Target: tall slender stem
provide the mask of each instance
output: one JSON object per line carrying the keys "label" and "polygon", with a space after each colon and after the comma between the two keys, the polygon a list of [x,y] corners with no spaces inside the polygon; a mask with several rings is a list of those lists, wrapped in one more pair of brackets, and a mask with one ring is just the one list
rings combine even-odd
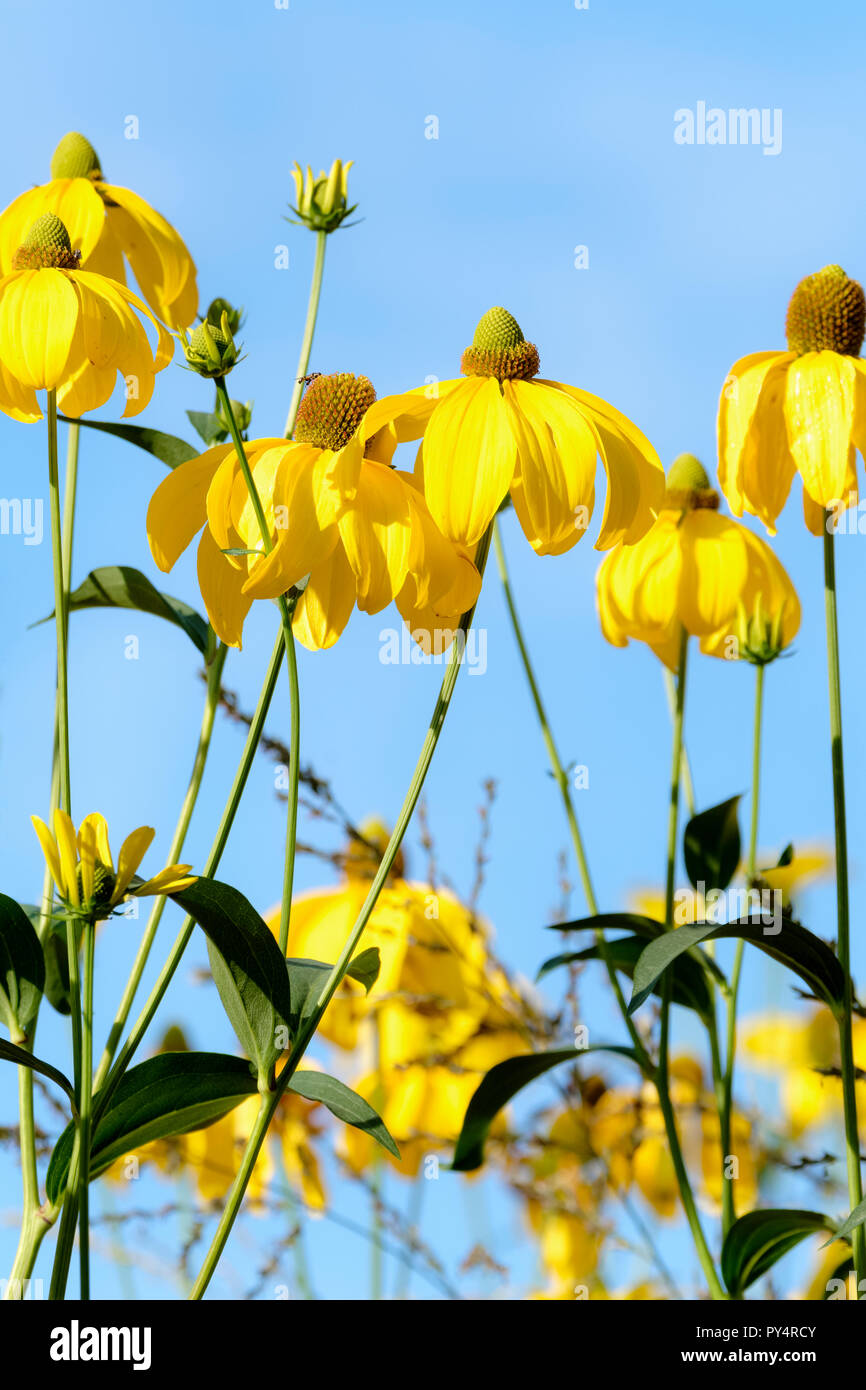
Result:
{"label": "tall slender stem", "polygon": [[[315,1005],[294,1040],[286,1062],[270,1093],[263,1096],[256,1123],[249,1137],[239,1172],[233,1184],[212,1241],[190,1295],[194,1301],[202,1298],[212,1278],[242,1204],[247,1186],[270,1123],[281,1098],[318,1027],[320,1020],[344,976],[391,870],[421,793],[452,698],[464,651],[466,635],[471,627],[475,610],[474,606],[463,617],[453,640],[441,686],[415,769],[388,844],[353,928],[323,986]],[[475,563],[483,577],[493,528],[488,528],[478,545]]]}
{"label": "tall slender stem", "polygon": [[[700,1221],[682,1153],[670,1094],[669,1075],[669,1037],[673,973],[668,967],[663,976],[659,1051],[656,1080],[659,1101],[682,1203],[695,1245],[699,1260],[714,1300],[725,1298]],[[667,931],[674,930],[674,899],[678,833],[685,694],[687,668],[688,632],[681,628],[674,721],[668,826],[665,902],[665,926]]]}
{"label": "tall slender stem", "polygon": [[[568,775],[563,767],[547,716],[522,629],[515,603],[498,521],[494,521],[493,535],[497,566],[511,623],[553,775],[561,796],[589,912],[594,918],[598,913],[598,906],[593,887],[583,840],[571,793]],[[629,1032],[634,1048],[644,1064],[648,1065],[649,1060],[633,1019],[629,1013],[618,977],[608,955],[603,931],[599,927],[595,933],[596,941],[608,974],[619,1012]]]}
{"label": "tall slender stem", "polygon": [[79,1252],[80,1256],[80,1298],[86,1302],[90,1296],[89,1224],[89,1203],[93,1044],[94,955],[95,929],[93,921],[88,920],[84,929],[84,993],[82,1027],[81,1093],[79,1106],[80,1154],[78,1185],[78,1202],[80,1218]]}
{"label": "tall slender stem", "polygon": [[[728,1160],[733,1157],[731,1150],[733,1082],[736,1059],[737,1017],[738,997],[744,952],[744,942],[741,938],[736,945],[727,1003],[726,1052],[722,1107],[720,1118],[722,1158],[722,1228],[725,1235],[736,1218],[733,1183],[733,1178],[726,1175]],[[751,890],[755,878],[758,823],[759,818],[764,678],[765,667],[756,665],[753,737],[752,784],[749,839],[746,870],[747,896]]]}
{"label": "tall slender stem", "polygon": [[313,272],[301,349],[284,432],[286,437],[290,438],[293,432],[300,402],[304,387],[304,379],[307,375],[315,330],[323,278],[326,245],[328,233],[320,230],[316,234],[316,246]]}
{"label": "tall slender stem", "polygon": [[[229,648],[220,642],[215,656],[207,672],[207,686],[200,733],[189,781],[166,861],[167,865],[179,862],[200,789],[207,760],[219,701],[222,674]],[[108,1073],[134,1001],[167,901],[164,895],[155,899],[126,985],[104,1048],[94,1081],[94,1088],[99,1089]]]}
{"label": "tall slender stem", "polygon": [[[841,703],[841,688],[834,541],[832,513],[827,512],[824,534],[824,577],[834,810],[837,896],[837,953],[844,973],[845,990],[837,1020],[839,1027],[848,1186],[851,1209],[859,1205],[863,1197],[860,1158],[852,1027],[853,991],[850,968],[848,861]],[[853,1233],[853,1253],[858,1293],[864,1286],[860,1283],[866,1276],[866,1233],[862,1224]]]}

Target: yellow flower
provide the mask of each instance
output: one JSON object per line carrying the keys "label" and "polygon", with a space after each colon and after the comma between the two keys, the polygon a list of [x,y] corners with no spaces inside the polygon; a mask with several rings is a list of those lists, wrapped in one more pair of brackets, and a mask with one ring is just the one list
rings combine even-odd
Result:
{"label": "yellow flower", "polygon": [[379,457],[391,456],[398,443],[424,437],[416,468],[433,518],[447,538],[466,547],[477,544],[509,492],[526,537],[538,555],[561,555],[577,543],[589,524],[594,509],[596,458],[600,455],[609,481],[598,548],[605,550],[620,540],[634,541],[650,527],[664,491],[663,470],[651,445],[631,422],[605,402],[571,386],[538,378],[539,360],[535,346],[525,341],[517,321],[501,307],[485,313],[461,362],[465,377],[382,400],[369,412],[368,432],[378,434]]}
{"label": "yellow flower", "polygon": [[336,158],[333,162],[329,173],[321,170],[317,178],[308,164],[305,173],[297,162],[291,172],[296,192],[296,206],[291,209],[300,220],[313,231],[334,232],[356,209],[357,205],[348,206],[347,180],[353,161],[345,163]]}
{"label": "yellow flower", "polygon": [[149,505],[147,525],[151,551],[160,570],[168,571],[204,525],[198,551],[198,581],[212,625],[224,643],[240,647],[244,621],[254,599],[276,598],[310,576],[295,610],[294,629],[299,640],[314,651],[337,642],[355,606],[366,613],[378,613],[395,598],[405,617],[458,593],[461,614],[473,604],[481,581],[473,565],[440,537],[428,515],[421,496],[400,473],[365,455],[364,413],[376,396],[367,378],[342,374],[314,379],[301,403],[294,438],[250,441],[245,451],[270,531],[271,553],[264,554],[258,521],[234,447],[224,443],[174,469],[159,486]]}
{"label": "yellow flower", "polygon": [[866,363],[859,358],[866,321],[866,301],[861,286],[848,278],[839,266],[830,265],[799,282],[790,302],[786,324],[788,351],[755,352],[734,363],[722,390],[718,420],[720,485],[735,515],[742,516],[744,510],[760,518],[772,535],[797,471],[802,477],[805,521],[812,534],[823,534],[826,508],[841,510],[857,502],[856,450],[866,449]]}
{"label": "yellow flower", "polygon": [[[527,1206],[527,1213],[531,1226],[539,1237],[541,1261],[550,1277],[550,1286],[543,1296],[549,1299],[575,1299],[578,1289],[585,1286],[597,1268],[601,1244],[601,1234],[590,1227],[585,1216],[577,1212],[558,1209],[549,1209],[531,1200]],[[583,1185],[578,1195],[583,1196],[587,1211],[593,1210],[592,1195]]]}
{"label": "yellow flower", "polygon": [[199,307],[195,266],[185,244],[169,223],[135,192],[104,182],[97,153],[83,135],[71,131],[60,142],[51,161],[51,182],[24,192],[0,215],[0,271],[6,275],[11,269],[14,256],[30,224],[44,213],[56,214],[68,228],[73,249],[80,251],[82,264],[89,272],[97,273],[125,285],[125,256],[144,297],[157,316],[172,328],[184,328],[191,324]]}
{"label": "yellow flower", "polygon": [[[841,1097],[839,1042],[835,1023],[828,1010],[821,1008],[807,1016],[778,1013],[767,1013],[746,1021],[741,1030],[743,1056],[748,1064],[775,1077],[778,1081],[783,1114],[790,1127],[792,1137],[797,1138],[808,1129],[821,1126],[837,1112]],[[854,1019],[855,1064],[862,1068],[866,1060],[866,1020]],[[857,1088],[861,1097],[866,1091],[862,1082],[858,1081]],[[836,1075],[823,1074],[835,1070]]]}
{"label": "yellow flower", "polygon": [[716,512],[718,500],[700,463],[690,455],[683,455],[671,466],[664,506],[651,530],[633,545],[620,544],[601,564],[597,578],[597,600],[603,635],[615,646],[625,647],[630,639],[644,640],[667,666],[676,669],[681,628],[699,639],[702,652],[727,659],[740,655],[762,661],[770,657],[752,650],[750,642],[757,640],[748,625],[743,627],[744,614],[757,611],[773,619],[763,631],[775,654],[792,641],[800,625],[800,603],[789,577],[769,546],[744,526]]}
{"label": "yellow flower", "polygon": [[31,817],[51,876],[64,903],[78,914],[102,919],[109,916],[114,907],[125,897],[153,896],[178,892],[195,881],[195,876],[188,876],[189,865],[176,864],[168,866],[146,882],[134,886],[132,881],[156,833],[151,827],[139,827],[123,841],[115,868],[111,852],[106,821],[100,813],[92,813],[82,822],[77,835],[71,818],[61,808],[54,812],[54,834],[38,816]]}
{"label": "yellow flower", "polygon": [[[124,417],[140,413],[152,396],[155,374],[169,363],[174,348],[170,336],[135,295],[104,275],[80,269],[65,226],[54,214],[46,214],[34,223],[16,252],[11,271],[0,280],[0,409],[21,422],[42,419],[35,391],[56,389],[59,408],[75,418],[105,403],[113,392],[118,371],[127,383]],[[135,310],[158,328],[157,352],[152,352]]]}

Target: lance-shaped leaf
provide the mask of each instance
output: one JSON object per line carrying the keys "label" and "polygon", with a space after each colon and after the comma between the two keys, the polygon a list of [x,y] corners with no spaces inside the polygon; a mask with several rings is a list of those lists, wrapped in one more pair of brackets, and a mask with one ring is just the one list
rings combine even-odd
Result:
{"label": "lance-shaped leaf", "polygon": [[86,419],[72,420],[64,416],[59,416],[65,423],[81,425],[116,437],[135,445],[149,453],[171,469],[192,458],[199,456],[201,450],[179,438],[147,427],[121,423],[97,421]]}
{"label": "lance-shaped leaf", "polygon": [[482,1166],[484,1159],[484,1145],[492,1123],[498,1113],[518,1092],[552,1068],[568,1062],[575,1062],[590,1053],[607,1052],[628,1058],[640,1066],[639,1056],[632,1048],[618,1045],[598,1045],[582,1049],[570,1048],[512,1057],[493,1067],[484,1077],[470,1100],[457,1142],[452,1168],[457,1171],[472,1171]]}
{"label": "lance-shaped leaf", "polygon": [[739,1218],[732,1224],[724,1241],[721,1258],[722,1275],[731,1294],[739,1299],[747,1288],[765,1274],[784,1255],[808,1236],[832,1227],[832,1222],[823,1214],[807,1210],[765,1209],[751,1212]]}
{"label": "lance-shaped leaf", "polygon": [[661,934],[664,930],[662,923],[645,915],[623,912],[616,913],[603,913],[592,916],[565,922],[548,923],[546,929],[558,932],[577,932],[591,930],[621,929],[651,939]]}
{"label": "lance-shaped leaf", "polygon": [[75,1105],[74,1087],[67,1077],[57,1069],[33,1055],[30,1051],[0,1039],[0,1057],[18,1065],[24,1066],[50,1079],[63,1089],[71,1101],[74,1109]]}
{"label": "lance-shaped leaf", "polygon": [[[563,953],[547,960],[538,971],[537,979],[564,965],[604,959],[617,970],[632,979],[637,962],[645,948],[646,940],[640,936],[634,935],[604,942],[604,949],[597,943],[577,951]],[[672,996],[674,1003],[693,1010],[704,1019],[709,1019],[713,1012],[713,996],[703,964],[687,955],[676,961],[672,968],[674,973]],[[661,994],[661,987],[658,981],[654,987],[654,993]]]}
{"label": "lance-shaped leaf", "polygon": [[186,416],[208,448],[225,440],[229,432],[220,414],[190,410],[186,410]]}
{"label": "lance-shaped leaf", "polygon": [[[96,1126],[92,1141],[91,1178],[96,1178],[121,1156],[138,1151],[149,1142],[202,1129],[230,1112],[246,1098],[257,1093],[257,1081],[247,1060],[219,1053],[177,1052],[159,1054],[130,1069],[120,1080],[106,1110]],[[69,1125],[59,1137],[51,1158],[46,1179],[47,1197],[54,1204],[61,1198],[66,1185],[74,1139],[74,1125]]]}
{"label": "lance-shaped leaf", "polygon": [[297,1071],[288,1084],[288,1089],[310,1101],[322,1103],[339,1119],[369,1135],[396,1158],[400,1158],[399,1148],[376,1111],[366,1101],[337,1079],[326,1074],[312,1071]]}
{"label": "lance-shaped leaf", "polygon": [[679,927],[650,942],[645,948],[635,968],[633,996],[628,1009],[633,1013],[649,996],[663,971],[682,954],[707,941],[728,938],[745,940],[786,966],[801,978],[816,997],[835,1008],[843,998],[845,981],[841,965],[827,943],[790,918],[782,918],[779,930],[767,931],[764,919],[760,916],[720,925],[708,924]]}
{"label": "lance-shaped leaf", "polygon": [[701,891],[725,889],[732,879],[740,860],[740,835],[738,823],[739,795],[692,817],[685,827],[683,845],[686,868],[693,887]]}
{"label": "lance-shaped leaf", "polygon": [[837,1240],[849,1239],[853,1232],[866,1221],[866,1199],[863,1199],[852,1211],[841,1226],[839,1226],[835,1233],[821,1248],[825,1248]]}
{"label": "lance-shaped leaf", "polygon": [[291,1036],[291,997],[285,961],[270,930],[243,894],[229,885],[199,877],[191,886],[174,895],[175,899],[202,928],[208,939],[208,951],[213,977],[222,1002],[245,1053],[255,1064],[260,1078],[266,1081]]}
{"label": "lance-shaped leaf", "polygon": [[[301,1026],[314,1012],[323,988],[331,974],[334,966],[312,959],[292,958],[285,961],[290,985],[292,1034],[296,1036]],[[380,954],[377,946],[366,949],[353,958],[346,972],[347,976],[360,983],[368,995],[378,976],[380,968]]]}
{"label": "lance-shaped leaf", "polygon": [[42,949],[34,926],[24,910],[16,901],[4,894],[0,894],[0,1017],[9,1030],[12,1041],[16,1043],[24,1042],[37,1015],[45,983],[45,965]]}
{"label": "lance-shaped leaf", "polygon": [[[207,621],[191,607],[181,600],[159,591],[143,573],[134,568],[125,566],[104,566],[90,572],[82,583],[69,596],[69,612],[93,608],[130,609],[160,617],[183,630],[199,651],[205,655],[212,650],[216,639]],[[46,622],[54,618],[53,612],[38,622]]]}

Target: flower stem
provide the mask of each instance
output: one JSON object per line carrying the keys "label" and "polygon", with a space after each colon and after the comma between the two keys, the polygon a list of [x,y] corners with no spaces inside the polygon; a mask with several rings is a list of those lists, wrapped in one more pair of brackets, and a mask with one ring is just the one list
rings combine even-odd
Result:
{"label": "flower stem", "polygon": [[[848,865],[841,703],[841,688],[834,541],[831,518],[833,513],[828,512],[824,533],[824,576],[834,809],[837,895],[837,953],[844,974],[845,988],[837,1018],[839,1028],[849,1202],[852,1210],[863,1200],[852,1031],[853,991],[850,968]],[[862,1224],[853,1231],[853,1253],[858,1294],[866,1277],[866,1233]]]}
{"label": "flower stem", "polygon": [[317,232],[315,257],[302,344],[284,432],[286,438],[291,438],[294,428],[304,386],[304,379],[307,375],[315,330],[322,285],[327,238],[328,234],[321,230]]}
{"label": "flower stem", "polygon": [[93,1048],[94,949],[95,935],[95,924],[89,919],[84,926],[84,995],[82,1025],[81,1091],[79,1106],[80,1155],[78,1177],[78,1203],[80,1222],[79,1248],[80,1260],[80,1299],[87,1302],[90,1296],[89,1229],[89,1201]]}
{"label": "flower stem", "polygon": [[[286,955],[290,921],[295,859],[299,789],[300,717],[300,700],[296,652],[292,624],[292,617],[296,600],[281,595],[278,600],[284,638],[290,690],[290,756],[286,843],[284,859],[284,875],[279,936],[281,954]],[[217,391],[257,519],[265,553],[270,554],[273,548],[271,533],[237,425],[223,377],[216,381]],[[311,341],[315,318],[314,314],[309,336]]]}
{"label": "flower stem", "polygon": [[[553,775],[561,795],[588,909],[593,918],[598,914],[598,906],[593,887],[582,837],[567,774],[563,767],[546,713],[516,608],[498,521],[494,521],[493,532],[496,560],[507,608]],[[649,1059],[632,1017],[629,1013],[618,977],[606,951],[606,944],[603,931],[598,927],[595,936],[621,1016],[628,1030],[633,1045],[643,1065],[649,1066]]]}
{"label": "flower stem", "polygon": [[[727,1003],[726,1054],[721,1117],[722,1179],[722,1229],[725,1236],[736,1218],[732,1178],[726,1175],[727,1160],[731,1157],[731,1139],[733,1082],[736,1059],[736,1035],[738,997],[745,943],[741,938],[736,946]],[[749,843],[746,871],[747,901],[755,878],[757,837],[759,813],[764,680],[764,665],[756,665],[753,740],[752,786]]]}
{"label": "flower stem", "polygon": [[[200,877],[208,879],[215,875],[231,830],[257,750],[282,664],[285,637],[281,628],[276,640],[259,698],[248,732],[244,748],[210,853]],[[100,1090],[94,1114],[94,1126],[103,1113],[118,1083],[130,1064],[167,990],[193,932],[195,923],[191,917],[187,917],[146,1003]]]}
{"label": "flower stem", "polygon": [[[207,688],[199,738],[189,782],[166,861],[167,865],[179,862],[200,789],[208,756],[219,699],[222,674],[229,648],[220,642],[207,674]],[[108,1073],[130,1012],[168,899],[163,895],[155,899],[126,985],[104,1048],[94,1081],[94,1089],[99,1089]]]}
{"label": "flower stem", "polygon": [[[471,627],[475,610],[474,606],[463,617],[452,644],[441,686],[415,769],[389,841],[353,928],[321,990],[315,1006],[295,1037],[283,1070],[275,1081],[273,1090],[263,1097],[256,1123],[248,1139],[240,1170],[234,1182],[210,1246],[190,1294],[191,1300],[200,1300],[208,1287],[242,1204],[248,1182],[277,1106],[317,1029],[324,1012],[342,981],[375,906],[379,895],[387,880],[420,796],[452,698],[464,651],[466,635]],[[478,545],[475,562],[483,578],[493,528],[488,528]]]}
{"label": "flower stem", "polygon": [[[669,1075],[669,1031],[673,976],[669,966],[663,976],[659,1052],[656,1076],[656,1087],[682,1203],[700,1261],[713,1299],[725,1299],[726,1295],[721,1285],[702,1229],[682,1153],[670,1094]],[[678,831],[685,693],[687,669],[688,632],[681,628],[674,721],[668,828],[665,904],[665,926],[667,931],[674,930],[674,900]]]}

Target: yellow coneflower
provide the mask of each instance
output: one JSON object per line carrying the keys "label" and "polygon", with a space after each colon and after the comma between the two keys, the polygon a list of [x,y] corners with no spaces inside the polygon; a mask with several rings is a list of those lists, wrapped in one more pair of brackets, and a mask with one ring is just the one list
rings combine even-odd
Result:
{"label": "yellow coneflower", "polygon": [[812,534],[824,533],[826,509],[841,510],[857,502],[856,450],[866,450],[866,363],[859,356],[866,326],[866,298],[860,285],[849,278],[839,266],[830,265],[799,282],[790,302],[786,323],[788,350],[752,353],[733,364],[723,387],[718,416],[720,486],[736,516],[746,511],[760,518],[772,535],[797,471],[802,477],[805,521]]}
{"label": "yellow coneflower", "polygon": [[769,546],[741,524],[718,514],[718,499],[700,462],[691,455],[682,455],[672,464],[663,506],[652,529],[634,545],[619,545],[601,564],[597,578],[597,601],[603,633],[611,644],[622,647],[632,638],[646,642],[665,664],[676,670],[681,629],[700,639],[701,651],[727,659],[741,656],[760,664],[772,659],[793,640],[800,626],[800,604],[792,582]]}
{"label": "yellow coneflower", "polygon": [[[11,272],[0,279],[0,409],[14,418],[28,422],[43,418],[36,396],[36,390],[56,390],[59,407],[75,418],[107,402],[113,390],[119,372],[127,384],[125,416],[137,415],[151,399],[155,374],[172,359],[173,340],[138,297],[111,279],[95,272],[81,270],[66,227],[52,212],[37,219],[16,251]],[[157,352],[152,351],[137,313],[152,321],[158,332]]]}
{"label": "yellow coneflower", "polygon": [[174,329],[185,328],[194,321],[198,306],[196,270],[189,252],[175,229],[138,194],[104,181],[99,158],[90,142],[78,132],[70,132],[59,142],[51,161],[51,181],[22,193],[0,216],[0,271],[5,274],[12,270],[14,256],[33,220],[48,212],[57,215],[69,230],[73,249],[80,251],[83,268],[126,284],[124,261],[126,257],[144,298],[159,318]]}
{"label": "yellow coneflower", "polygon": [[53,818],[54,834],[37,815],[31,818],[53,881],[64,904],[77,914],[100,919],[107,917],[124,897],[156,896],[180,891],[195,881],[195,876],[189,876],[189,865],[177,864],[168,866],[146,882],[134,886],[132,881],[156,833],[151,827],[140,827],[127,836],[121,847],[115,869],[109,842],[107,823],[100,813],[92,813],[82,822],[77,834],[71,818],[61,809],[56,809]]}
{"label": "yellow coneflower", "polygon": [[431,514],[445,536],[456,543],[470,547],[478,542],[509,493],[526,538],[539,555],[560,555],[575,545],[587,529],[594,509],[596,461],[600,455],[608,481],[602,525],[596,548],[606,549],[621,540],[634,541],[650,527],[664,491],[664,474],[652,445],[629,420],[604,401],[572,386],[538,377],[539,355],[511,314],[499,306],[484,314],[462,359],[463,378],[382,400],[370,411],[368,430],[381,432],[381,448],[393,451],[398,443],[424,437],[417,467]]}

